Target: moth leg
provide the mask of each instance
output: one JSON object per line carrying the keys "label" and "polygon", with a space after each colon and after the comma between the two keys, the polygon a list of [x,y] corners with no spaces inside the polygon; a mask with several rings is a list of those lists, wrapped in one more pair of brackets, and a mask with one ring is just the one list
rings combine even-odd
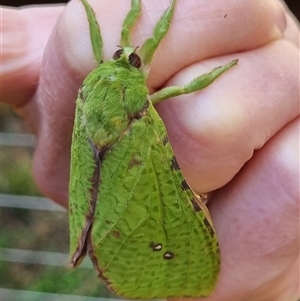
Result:
{"label": "moth leg", "polygon": [[150,95],[150,99],[154,105],[166,99],[184,94],[189,94],[202,89],[209,85],[222,74],[232,67],[238,63],[238,60],[236,59],[225,65],[215,68],[210,72],[201,75],[182,87],[174,86],[167,87],[160,90]]}
{"label": "moth leg", "polygon": [[103,43],[101,35],[100,28],[95,15],[94,11],[86,0],[81,0],[82,3],[86,11],[87,16],[89,24],[90,35],[91,41],[94,57],[96,61],[99,66],[103,61]]}
{"label": "moth leg", "polygon": [[168,31],[170,24],[174,11],[176,0],[172,0],[172,1],[169,7],[162,16],[154,28],[152,37],[146,40],[142,46],[139,54],[145,66],[149,65],[152,59],[153,55],[161,41],[164,37]]}
{"label": "moth leg", "polygon": [[90,248],[89,244],[90,240],[90,235],[94,218],[98,195],[100,178],[100,164],[101,166],[100,157],[100,152],[89,138],[89,142],[94,153],[95,167],[93,175],[91,180],[92,184],[90,191],[89,207],[89,211],[86,215],[86,221],[82,231],[80,239],[78,243],[78,246],[71,258],[71,266],[76,267],[80,265],[82,261],[85,257]]}
{"label": "moth leg", "polygon": [[121,35],[121,46],[124,47],[129,47],[133,48],[130,39],[130,30],[136,21],[141,11],[141,1],[139,0],[132,0],[131,3],[131,8],[127,15],[126,16],[124,22],[123,20]]}

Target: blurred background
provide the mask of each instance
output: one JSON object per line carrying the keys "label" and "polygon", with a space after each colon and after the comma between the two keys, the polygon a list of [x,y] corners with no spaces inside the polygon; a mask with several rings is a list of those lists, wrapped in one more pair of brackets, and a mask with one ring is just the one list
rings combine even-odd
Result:
{"label": "blurred background", "polygon": [[[60,207],[49,200],[41,196],[34,183],[31,173],[31,163],[35,142],[34,138],[26,129],[21,121],[8,106],[0,104],[0,165],[1,169],[0,176],[0,219],[1,233],[0,246],[1,250],[0,279],[0,301],[33,301],[38,300],[75,301],[112,300],[117,298],[107,290],[97,278],[88,260],[82,263],[82,267],[75,270],[69,270],[69,260],[68,215],[65,209]],[[60,3],[68,1],[42,0],[1,0],[1,5],[18,6],[33,4]],[[300,9],[299,0],[288,0],[287,4],[299,20],[300,16]]]}
{"label": "blurred background", "polygon": [[[20,6],[34,4],[38,4],[57,3],[67,3],[68,1],[46,0],[1,0],[1,5],[16,6]],[[298,19],[299,21],[300,19],[300,5],[299,0],[288,0],[284,2],[286,2],[290,9],[295,15]]]}
{"label": "blurred background", "polygon": [[[33,4],[38,4],[57,3],[67,3],[68,1],[46,0],[1,0],[1,5],[15,6],[19,6]],[[299,21],[300,19],[300,5],[299,0],[288,0],[286,1],[285,1],[291,10],[296,16],[298,19]]]}

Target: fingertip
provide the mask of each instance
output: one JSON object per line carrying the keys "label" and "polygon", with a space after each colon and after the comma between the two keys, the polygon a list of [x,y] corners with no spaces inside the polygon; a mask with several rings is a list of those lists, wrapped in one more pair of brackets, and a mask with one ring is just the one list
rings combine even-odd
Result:
{"label": "fingertip", "polygon": [[[294,290],[294,282],[284,282],[284,275],[290,270],[294,278],[297,272],[290,269],[297,263],[299,255],[299,149],[299,117],[289,124],[276,135],[260,150],[256,152],[250,162],[246,164],[235,178],[228,184],[214,193],[208,205],[211,213],[219,240],[222,257],[222,267],[216,294],[231,296],[230,300],[237,300],[235,295],[238,291],[247,293],[251,285],[251,292],[262,293],[261,282],[266,284],[264,296],[271,292],[272,298],[267,300],[275,300],[272,291],[272,287],[281,287],[282,291]],[[229,289],[236,286],[237,279],[239,281],[238,290]],[[278,281],[278,285],[273,285]]]}
{"label": "fingertip", "polygon": [[15,107],[21,108],[27,104],[31,99],[38,85],[41,65],[44,50],[51,31],[59,15],[64,6],[45,6],[41,5],[26,7],[21,9],[1,8],[1,15],[2,19],[1,26],[1,51],[2,57],[1,80],[2,86],[1,101],[5,102]]}
{"label": "fingertip", "polygon": [[30,50],[30,30],[28,20],[20,10],[1,8],[1,17],[3,18],[1,22],[1,101],[13,106],[20,106],[30,99],[35,90],[38,79],[39,69],[38,67],[40,62]]}

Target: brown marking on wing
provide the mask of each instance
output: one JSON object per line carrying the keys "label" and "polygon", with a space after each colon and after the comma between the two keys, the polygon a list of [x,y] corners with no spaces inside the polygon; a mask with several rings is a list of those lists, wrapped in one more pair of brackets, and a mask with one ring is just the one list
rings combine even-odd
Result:
{"label": "brown marking on wing", "polygon": [[192,204],[194,211],[197,212],[201,211],[201,208],[200,207],[194,198],[190,199],[190,201]]}
{"label": "brown marking on wing", "polygon": [[162,142],[164,146],[168,144],[169,143],[169,139],[167,135],[162,139]]}
{"label": "brown marking on wing", "polygon": [[116,237],[116,238],[120,238],[121,235],[119,231],[115,230],[112,232],[112,235]]}
{"label": "brown marking on wing", "polygon": [[171,166],[170,166],[172,170],[176,170],[174,171],[180,170],[180,168],[176,159],[174,155],[171,160]]}
{"label": "brown marking on wing", "polygon": [[142,164],[142,160],[141,160],[138,158],[134,156],[133,156],[130,161],[128,165],[128,166],[127,170],[129,170],[133,168],[135,166],[140,166]]}
{"label": "brown marking on wing", "polygon": [[204,220],[204,224],[205,224],[207,229],[208,229],[211,236],[212,237],[216,236],[215,235],[215,232],[208,220],[205,218]]}
{"label": "brown marking on wing", "polygon": [[87,251],[90,258],[92,262],[94,268],[97,272],[98,273],[98,277],[103,281],[112,292],[116,293],[116,292],[112,286],[112,284],[109,279],[110,278],[105,277],[104,274],[106,269],[105,268],[101,269],[99,266],[98,260],[96,256],[95,256],[93,252],[92,239],[90,235],[88,238],[88,242],[87,244],[89,247]]}
{"label": "brown marking on wing", "polygon": [[191,188],[189,186],[185,179],[181,182],[181,187],[183,190],[187,190]]}
{"label": "brown marking on wing", "polygon": [[94,218],[95,211],[97,200],[98,194],[98,190],[100,179],[100,165],[99,151],[91,141],[89,140],[91,146],[93,150],[95,159],[95,169],[91,180],[92,182],[92,187],[90,191],[90,200],[86,200],[89,202],[89,210],[85,217],[86,221],[82,231],[81,236],[78,243],[78,246],[73,254],[71,258],[71,266],[74,267],[79,266],[82,261],[86,255],[88,251],[88,242],[90,235]]}

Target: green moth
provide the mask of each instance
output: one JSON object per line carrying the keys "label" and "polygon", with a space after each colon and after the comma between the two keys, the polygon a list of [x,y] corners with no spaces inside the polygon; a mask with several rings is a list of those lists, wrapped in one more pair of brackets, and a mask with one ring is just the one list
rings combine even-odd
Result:
{"label": "green moth", "polygon": [[70,229],[71,265],[77,267],[85,256],[89,256],[100,278],[118,295],[133,299],[144,299],[189,296],[207,296],[212,292],[216,283],[220,267],[220,257],[217,239],[208,210],[202,202],[200,197],[189,186],[182,174],[173,153],[164,124],[152,105],[168,98],[197,91],[207,86],[228,69],[237,64],[237,60],[202,75],[183,87],[167,87],[149,96],[146,84],[147,74],[154,52],[169,29],[176,2],[173,0],[156,25],[153,31],[153,36],[146,40],[139,50],[130,43],[130,31],[141,11],[141,0],[131,0],[131,8],[122,25],[120,48],[114,53],[112,61],[102,62],[102,41],[99,27],[92,9],[86,0],[80,0],[85,8],[89,23],[91,40],[94,56],[99,66],[86,77],[79,92],[76,104],[76,113],[72,140],[70,186]]}

